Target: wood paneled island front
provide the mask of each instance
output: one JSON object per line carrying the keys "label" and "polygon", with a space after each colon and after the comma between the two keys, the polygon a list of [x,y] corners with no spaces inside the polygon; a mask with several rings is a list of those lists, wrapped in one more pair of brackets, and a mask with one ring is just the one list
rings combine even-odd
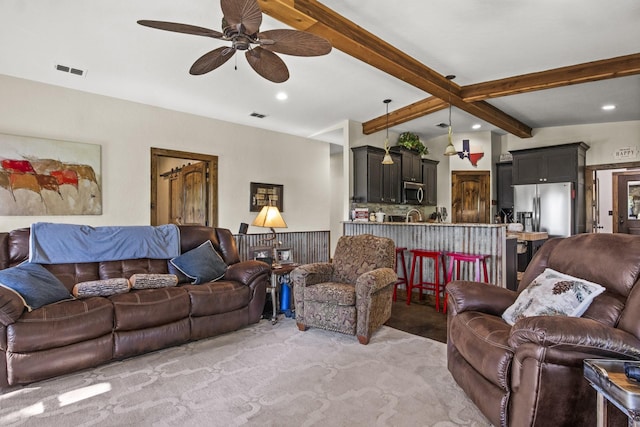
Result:
{"label": "wood paneled island front", "polygon": [[[349,235],[370,234],[393,239],[398,247],[405,247],[409,250],[414,249],[421,249],[448,252],[461,252],[491,255],[487,260],[489,280],[492,284],[507,288],[507,233],[506,226],[502,224],[460,224],[411,222],[407,223],[399,222],[367,222],[345,221],[343,225],[343,235]],[[461,271],[463,278],[472,277],[469,270],[472,266],[463,266]],[[410,275],[410,256],[407,260],[407,270]],[[425,270],[428,275],[432,273]]]}

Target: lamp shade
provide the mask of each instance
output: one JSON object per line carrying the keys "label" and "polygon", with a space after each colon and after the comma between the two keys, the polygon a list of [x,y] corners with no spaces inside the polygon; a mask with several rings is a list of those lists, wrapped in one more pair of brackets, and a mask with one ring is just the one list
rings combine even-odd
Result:
{"label": "lamp shade", "polygon": [[445,149],[444,155],[446,156],[450,156],[458,154],[457,153],[457,151],[452,141],[452,129],[451,125],[449,125],[448,132],[448,144]]}
{"label": "lamp shade", "polygon": [[390,164],[394,164],[393,160],[390,155],[388,151],[387,151],[384,156],[382,162],[382,164],[388,165]]}
{"label": "lamp shade", "polygon": [[458,154],[456,149],[452,143],[450,143],[446,146],[444,154],[446,156],[450,156]]}
{"label": "lamp shade", "polygon": [[287,228],[287,226],[279,211],[279,209],[275,206],[264,206],[252,223],[253,226],[263,227],[278,228]]}

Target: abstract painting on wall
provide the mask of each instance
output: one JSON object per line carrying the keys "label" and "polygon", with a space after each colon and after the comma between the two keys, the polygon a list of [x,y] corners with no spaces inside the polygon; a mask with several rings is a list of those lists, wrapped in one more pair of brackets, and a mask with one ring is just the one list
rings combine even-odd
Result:
{"label": "abstract painting on wall", "polygon": [[0,215],[22,215],[26,216],[53,215],[102,215],[101,172],[101,145],[89,144],[3,134],[0,134]]}

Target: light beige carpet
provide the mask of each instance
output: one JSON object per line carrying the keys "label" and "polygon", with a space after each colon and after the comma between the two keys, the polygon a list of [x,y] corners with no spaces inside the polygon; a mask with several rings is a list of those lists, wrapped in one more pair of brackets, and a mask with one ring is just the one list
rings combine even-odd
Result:
{"label": "light beige carpet", "polygon": [[316,329],[299,332],[293,320],[285,318],[275,325],[267,321],[221,336],[165,350],[0,393],[0,425],[61,426],[413,426],[489,426],[488,422],[455,383],[446,368],[446,348],[444,344],[384,326],[373,336],[369,345],[360,345],[355,337]]}

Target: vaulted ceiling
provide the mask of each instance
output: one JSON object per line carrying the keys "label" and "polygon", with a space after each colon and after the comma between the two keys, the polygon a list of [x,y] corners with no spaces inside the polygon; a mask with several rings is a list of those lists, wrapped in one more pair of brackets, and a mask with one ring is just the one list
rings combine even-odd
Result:
{"label": "vaulted ceiling", "polygon": [[[535,2],[410,0],[400,2],[341,0],[257,0],[265,15],[261,29],[294,28],[326,37],[335,47],[329,55],[309,58],[282,55],[292,77],[279,85],[263,79],[252,71],[242,57],[202,76],[190,76],[187,69],[204,53],[223,45],[224,41],[148,29],[135,24],[141,18],[185,23],[220,30],[222,15],[218,1],[122,0],[85,2],[78,0],[5,0],[0,17],[0,73],[291,134],[332,141],[331,129],[347,119],[362,122],[365,134],[386,128],[383,99],[391,98],[389,124],[396,131],[412,130],[425,139],[446,133],[438,124],[447,123],[449,101],[453,107],[454,130],[469,132],[472,124],[481,124],[480,130],[510,133],[526,140],[536,128],[640,119],[640,3],[635,0],[618,0],[606,3],[599,0],[540,0]],[[87,71],[82,77],[54,70],[57,63]],[[274,97],[282,90],[289,98],[281,102]],[[615,111],[602,111],[603,104],[615,104]],[[259,120],[251,115],[254,111],[267,117]],[[457,76],[453,81],[446,78],[449,73]]]}

